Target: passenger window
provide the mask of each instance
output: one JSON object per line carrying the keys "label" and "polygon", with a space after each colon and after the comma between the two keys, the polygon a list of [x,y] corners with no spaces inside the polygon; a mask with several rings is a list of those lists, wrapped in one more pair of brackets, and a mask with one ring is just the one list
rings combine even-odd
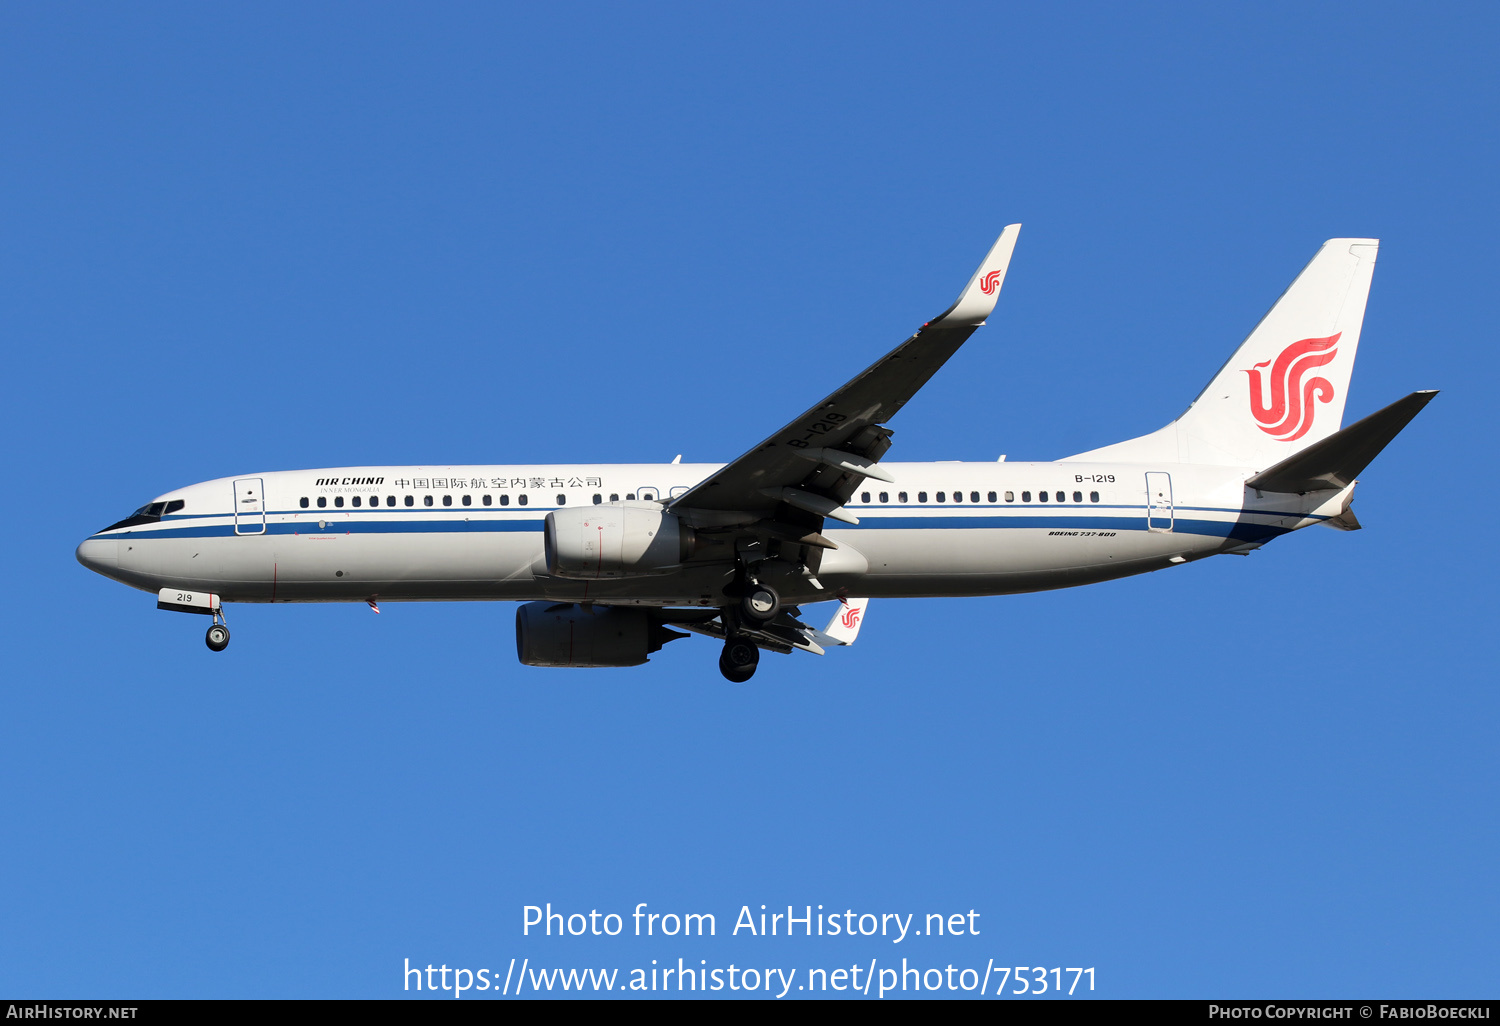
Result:
{"label": "passenger window", "polygon": [[1021,494],[1022,502],[1030,502],[1032,498],[1030,491],[1023,491]]}
{"label": "passenger window", "polygon": [[602,503],[602,494],[595,493],[592,498],[593,504],[597,505]]}
{"label": "passenger window", "polygon": [[492,496],[488,494],[484,494],[482,498],[482,504],[487,507],[492,505]]}
{"label": "passenger window", "polygon": [[626,501],[631,501],[635,500],[635,493],[626,493]]}
{"label": "passenger window", "polygon": [[956,503],[960,503],[964,501],[964,494],[960,491],[955,491],[953,494],[953,501]]}
{"label": "passenger window", "polygon": [[510,498],[507,493],[500,496],[500,504],[502,507],[510,505]]}
{"label": "passenger window", "polygon": [[390,495],[386,497],[386,505],[389,507],[394,507],[396,504],[396,496]]}
{"label": "passenger window", "polygon": [[863,492],[861,495],[861,502],[867,504],[871,502],[871,494],[868,492]]}
{"label": "passenger window", "polygon": [[452,505],[452,499],[451,495],[444,495],[442,499],[442,506],[448,507]]}
{"label": "passenger window", "polygon": [[879,492],[879,501],[884,504],[889,502],[889,493],[885,492]]}
{"label": "passenger window", "polygon": [[518,496],[518,504],[522,506],[528,505],[529,500],[528,495],[523,493]]}
{"label": "passenger window", "polygon": [[334,498],[334,506],[341,509],[344,505],[344,499],[341,495]]}
{"label": "passenger window", "polygon": [[406,495],[404,500],[405,506],[410,507],[414,506],[414,496],[410,495]]}
{"label": "passenger window", "polygon": [[1100,500],[1100,496],[1099,492],[1095,491],[1090,491],[1090,501],[1097,504]]}
{"label": "passenger window", "polygon": [[[980,493],[976,491],[970,493],[970,501],[976,503],[980,502]],[[990,493],[990,501],[994,502],[994,494]]]}
{"label": "passenger window", "polygon": [[299,499],[299,504],[301,508],[309,508],[309,500],[306,496]]}
{"label": "passenger window", "polygon": [[924,491],[918,492],[918,502],[924,504],[928,502],[928,494]]}
{"label": "passenger window", "polygon": [[351,500],[351,505],[355,507],[361,506],[362,500],[360,496],[353,496]]}
{"label": "passenger window", "polygon": [[1073,494],[1073,501],[1076,503],[1083,502],[1083,497],[1081,491],[1075,491]]}
{"label": "passenger window", "polygon": [[467,507],[472,505],[472,496],[468,494],[463,494],[461,501],[463,506]]}
{"label": "passenger window", "polygon": [[424,506],[431,507],[434,503],[433,496],[429,495],[425,495],[423,499]]}
{"label": "passenger window", "polygon": [[619,493],[611,493],[609,501],[614,502],[619,501]]}
{"label": "passenger window", "polygon": [[904,492],[898,492],[898,501],[901,503],[908,503],[908,493]]}
{"label": "passenger window", "polygon": [[1006,491],[1004,494],[1005,501],[1009,503],[1010,502],[1014,502],[1014,491]]}
{"label": "passenger window", "polygon": [[945,502],[945,492],[940,491],[936,493],[935,498],[937,503],[941,503]]}
{"label": "passenger window", "polygon": [[556,504],[560,507],[564,506],[566,503],[565,495],[559,492],[556,496]]}
{"label": "passenger window", "polygon": [[321,496],[317,498],[316,503],[318,508],[325,508],[327,504],[327,498]]}
{"label": "passenger window", "polygon": [[989,491],[987,499],[989,503],[993,504],[997,502],[997,493],[993,491]]}

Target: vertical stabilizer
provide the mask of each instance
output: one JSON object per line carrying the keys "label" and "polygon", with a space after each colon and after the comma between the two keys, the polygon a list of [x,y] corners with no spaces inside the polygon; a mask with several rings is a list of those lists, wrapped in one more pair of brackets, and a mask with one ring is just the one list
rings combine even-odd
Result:
{"label": "vertical stabilizer", "polygon": [[1180,419],[1154,433],[1070,458],[1137,463],[1162,461],[1266,467],[1332,434],[1340,429],[1379,240],[1349,238],[1328,240]]}

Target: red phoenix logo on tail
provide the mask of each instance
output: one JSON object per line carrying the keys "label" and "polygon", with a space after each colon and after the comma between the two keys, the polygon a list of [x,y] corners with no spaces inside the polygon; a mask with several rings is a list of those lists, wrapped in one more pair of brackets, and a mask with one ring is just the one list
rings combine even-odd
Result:
{"label": "red phoenix logo on tail", "polygon": [[856,626],[860,618],[860,608],[851,606],[845,609],[841,617],[841,623],[845,628],[852,629]]}
{"label": "red phoenix logo on tail", "polygon": [[[1337,355],[1336,345],[1342,332],[1326,338],[1309,338],[1292,343],[1272,361],[1268,360],[1244,372],[1249,376],[1251,412],[1261,430],[1283,441],[1294,441],[1306,434],[1314,423],[1315,402],[1328,403],[1334,398],[1335,388],[1325,377],[1317,376],[1303,380],[1309,371],[1330,363]],[[1269,368],[1269,403],[1266,399],[1263,368]]]}
{"label": "red phoenix logo on tail", "polygon": [[986,295],[990,295],[995,293],[999,285],[999,281],[1002,271],[998,269],[991,271],[983,277],[980,283],[980,290]]}

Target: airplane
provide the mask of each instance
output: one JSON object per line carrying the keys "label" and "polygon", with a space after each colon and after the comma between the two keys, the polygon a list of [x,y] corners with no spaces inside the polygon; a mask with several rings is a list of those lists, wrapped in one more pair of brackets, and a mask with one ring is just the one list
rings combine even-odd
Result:
{"label": "airplane", "polygon": [[[1244,554],[1304,526],[1359,530],[1351,503],[1357,476],[1437,393],[1416,391],[1347,427],[1341,426],[1379,240],[1329,239],[1183,414],[1156,432],[1050,462],[887,462],[894,416],[994,312],[1021,226],[1006,227],[953,304],[853,379],[728,464],[389,466],[262,472],[212,480],[167,492],[80,543],[76,557],[86,568],[156,596],[159,609],[209,615],[206,645],[217,653],[229,644],[225,602],[366,602],[481,600],[520,600],[516,624],[519,661],[544,667],[618,667],[644,664],[661,646],[695,632],[722,641],[719,669],[729,682],[749,681],[763,651],[817,653],[853,643],[873,598],[1000,595],[1069,587],[1170,568],[1218,554]],[[801,605],[829,600],[840,603],[821,631],[803,622]]]}

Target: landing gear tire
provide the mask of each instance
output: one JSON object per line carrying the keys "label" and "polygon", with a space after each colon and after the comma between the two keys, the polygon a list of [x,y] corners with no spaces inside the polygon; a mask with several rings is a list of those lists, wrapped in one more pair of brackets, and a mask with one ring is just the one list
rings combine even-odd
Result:
{"label": "landing gear tire", "polygon": [[725,645],[719,661],[719,667],[722,674],[729,682],[742,683],[749,681],[757,669],[759,657],[759,648],[749,641],[741,639],[730,639]]}
{"label": "landing gear tire", "polygon": [[223,651],[229,645],[230,633],[226,626],[216,623],[208,628],[205,639],[205,643],[209,649],[215,652]]}
{"label": "landing gear tire", "polygon": [[749,587],[741,601],[741,611],[747,619],[760,623],[768,622],[776,617],[782,608],[778,593],[768,585],[754,584]]}

